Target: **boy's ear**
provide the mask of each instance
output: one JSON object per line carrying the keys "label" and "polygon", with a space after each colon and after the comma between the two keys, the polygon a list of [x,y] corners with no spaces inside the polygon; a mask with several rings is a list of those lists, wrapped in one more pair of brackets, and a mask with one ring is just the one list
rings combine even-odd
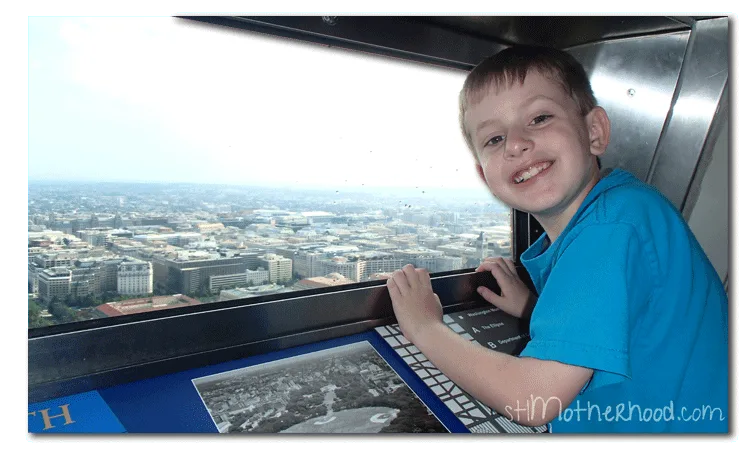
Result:
{"label": "boy's ear", "polygon": [[586,117],[586,122],[588,129],[591,154],[598,156],[604,154],[608,145],[611,132],[611,126],[610,121],[606,112],[602,107],[596,106],[590,111]]}

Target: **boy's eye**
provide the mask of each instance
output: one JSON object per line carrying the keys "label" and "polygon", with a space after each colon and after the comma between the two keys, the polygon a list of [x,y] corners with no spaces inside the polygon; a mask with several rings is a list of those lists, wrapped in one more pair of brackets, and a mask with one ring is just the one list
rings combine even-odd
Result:
{"label": "boy's eye", "polygon": [[496,145],[497,144],[504,140],[504,136],[496,136],[492,138],[485,143],[484,146]]}
{"label": "boy's eye", "polygon": [[532,124],[537,125],[546,121],[552,117],[552,115],[550,115],[543,114],[535,117],[531,123]]}

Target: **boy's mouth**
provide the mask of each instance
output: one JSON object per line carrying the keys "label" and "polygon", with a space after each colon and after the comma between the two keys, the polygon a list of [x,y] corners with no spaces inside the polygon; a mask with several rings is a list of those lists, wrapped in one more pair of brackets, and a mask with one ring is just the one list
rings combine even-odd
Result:
{"label": "boy's mouth", "polygon": [[531,179],[549,168],[553,163],[553,161],[543,161],[531,165],[515,173],[512,178],[514,184],[520,184],[525,182]]}

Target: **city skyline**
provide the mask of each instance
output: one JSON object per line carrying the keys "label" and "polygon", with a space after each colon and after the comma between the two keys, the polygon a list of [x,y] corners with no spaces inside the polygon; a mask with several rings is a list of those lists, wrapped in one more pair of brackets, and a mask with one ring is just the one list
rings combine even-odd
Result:
{"label": "city skyline", "polygon": [[511,254],[510,210],[492,201],[475,201],[457,196],[441,197],[404,192],[399,200],[381,189],[375,193],[314,191],[187,184],[139,185],[127,184],[86,184],[56,183],[28,185],[28,261],[29,327],[112,316],[374,280],[409,263],[436,273],[476,267],[488,254]]}
{"label": "city skyline", "polygon": [[301,193],[312,192],[322,195],[331,194],[335,197],[341,194],[369,194],[388,197],[425,198],[442,198],[450,196],[483,202],[508,211],[509,207],[496,198],[487,189],[469,188],[437,187],[424,187],[419,185],[410,187],[394,186],[349,186],[345,187],[323,186],[304,186],[297,184],[292,185],[276,186],[261,184],[236,184],[224,182],[223,180],[200,182],[121,181],[98,180],[29,179],[26,185],[30,188],[47,186],[54,187],[65,186],[63,187],[79,186],[87,188],[118,188],[131,189],[135,188],[146,189],[152,188],[159,189],[221,189],[240,192],[254,190]]}

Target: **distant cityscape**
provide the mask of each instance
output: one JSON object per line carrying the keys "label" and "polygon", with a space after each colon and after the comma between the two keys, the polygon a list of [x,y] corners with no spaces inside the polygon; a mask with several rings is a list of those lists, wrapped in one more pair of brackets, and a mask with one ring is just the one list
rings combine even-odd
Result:
{"label": "distant cityscape", "polygon": [[326,190],[192,184],[30,182],[28,206],[28,283],[30,328],[69,322],[129,314],[380,279],[409,263],[435,273],[475,267],[487,256],[511,254],[510,211],[488,196],[465,193],[426,194],[423,190],[376,189]]}

